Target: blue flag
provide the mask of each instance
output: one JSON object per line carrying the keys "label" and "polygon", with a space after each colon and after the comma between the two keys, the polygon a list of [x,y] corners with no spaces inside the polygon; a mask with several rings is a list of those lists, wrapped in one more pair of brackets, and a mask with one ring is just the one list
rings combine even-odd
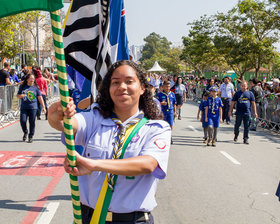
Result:
{"label": "blue flag", "polygon": [[112,62],[114,62],[118,60],[129,60],[128,40],[127,38],[125,24],[125,14],[124,1],[122,0],[112,0],[110,4],[110,27],[109,38],[111,46],[111,58]]}

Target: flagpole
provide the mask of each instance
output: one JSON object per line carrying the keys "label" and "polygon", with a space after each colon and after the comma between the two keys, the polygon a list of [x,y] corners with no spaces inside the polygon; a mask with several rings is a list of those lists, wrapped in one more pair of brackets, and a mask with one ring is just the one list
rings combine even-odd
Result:
{"label": "flagpole", "polygon": [[[63,43],[61,25],[60,18],[60,14],[59,10],[56,11],[50,13],[51,17],[52,30],[55,53],[56,62],[59,81],[59,86],[61,102],[62,107],[64,112],[66,109],[66,107],[69,102],[69,94],[68,89],[66,67]],[[74,138],[71,118],[63,118],[64,126],[64,130],[67,149],[67,157],[69,161],[71,167],[76,167],[76,158],[74,154],[75,148]],[[78,181],[78,177],[70,175],[70,180],[72,200],[74,220],[74,224],[82,224],[81,210],[80,201]]]}

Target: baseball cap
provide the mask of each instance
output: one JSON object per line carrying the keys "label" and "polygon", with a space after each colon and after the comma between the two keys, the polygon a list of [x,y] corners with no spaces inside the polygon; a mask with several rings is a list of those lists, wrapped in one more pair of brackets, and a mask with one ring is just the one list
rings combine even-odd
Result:
{"label": "baseball cap", "polygon": [[155,86],[155,79],[151,77],[147,77],[149,78],[146,78],[149,85],[153,86],[154,88]]}
{"label": "baseball cap", "polygon": [[211,87],[209,90],[210,92],[213,91],[217,92],[218,90],[219,89],[215,86]]}

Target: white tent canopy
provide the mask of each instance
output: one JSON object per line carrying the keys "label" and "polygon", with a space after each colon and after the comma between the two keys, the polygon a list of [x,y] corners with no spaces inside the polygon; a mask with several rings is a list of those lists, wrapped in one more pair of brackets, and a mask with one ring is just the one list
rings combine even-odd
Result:
{"label": "white tent canopy", "polygon": [[157,61],[156,60],[152,68],[147,71],[152,72],[158,72],[165,71],[165,70],[161,68]]}

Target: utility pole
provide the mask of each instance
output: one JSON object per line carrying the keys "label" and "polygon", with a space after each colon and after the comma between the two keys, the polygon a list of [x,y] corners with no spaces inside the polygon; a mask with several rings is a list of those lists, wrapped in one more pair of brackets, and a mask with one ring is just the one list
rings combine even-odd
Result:
{"label": "utility pole", "polygon": [[24,44],[24,35],[22,32],[22,41],[23,39],[22,44],[22,64],[26,64],[25,57]]}
{"label": "utility pole", "polygon": [[36,26],[37,40],[37,59],[38,65],[40,68],[40,57],[39,42],[39,21],[37,16],[36,18]]}

